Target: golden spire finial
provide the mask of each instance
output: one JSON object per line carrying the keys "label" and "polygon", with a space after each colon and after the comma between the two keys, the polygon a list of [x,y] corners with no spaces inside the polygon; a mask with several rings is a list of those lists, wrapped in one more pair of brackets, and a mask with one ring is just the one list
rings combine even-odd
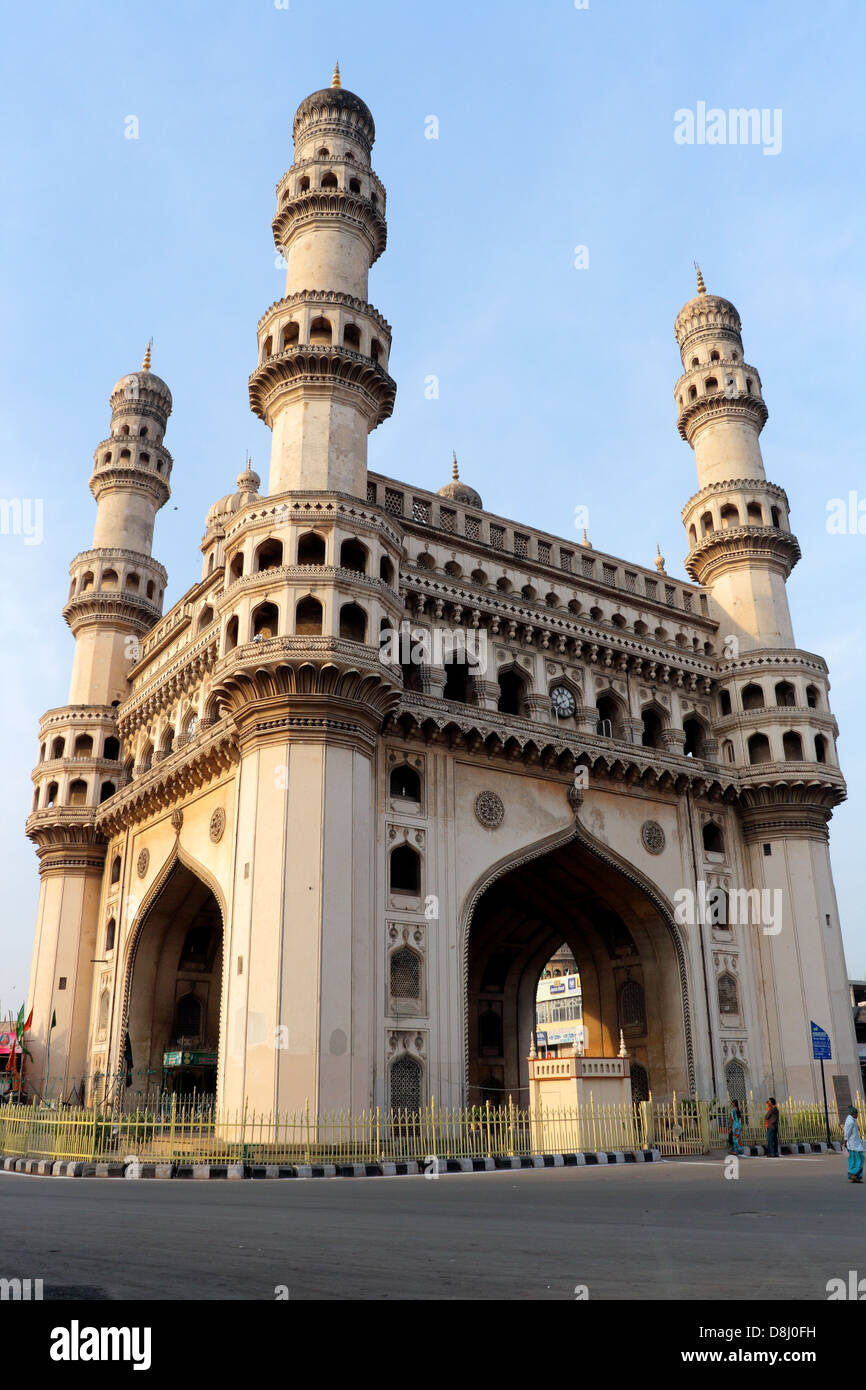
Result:
{"label": "golden spire finial", "polygon": [[341,88],[341,80],[339,63],[337,60],[331,82],[331,88]]}
{"label": "golden spire finial", "polygon": [[456,451],[453,451],[453,461],[452,476],[454,481],[459,481],[458,461],[457,460]]}
{"label": "golden spire finial", "polygon": [[655,565],[657,570],[660,574],[665,572],[665,560],[661,553],[659,544],[657,541],[657,553],[655,559]]}
{"label": "golden spire finial", "polygon": [[151,368],[151,359],[152,337],[148,342],[141,370],[145,372],[149,372]]}
{"label": "golden spire finial", "polygon": [[697,286],[699,295],[703,295],[707,293],[705,284],[699,264],[695,261],[694,263],[697,274]]}

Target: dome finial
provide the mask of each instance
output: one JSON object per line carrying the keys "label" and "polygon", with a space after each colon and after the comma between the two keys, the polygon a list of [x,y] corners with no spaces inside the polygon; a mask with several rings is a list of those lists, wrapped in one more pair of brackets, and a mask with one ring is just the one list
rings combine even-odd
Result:
{"label": "dome finial", "polygon": [[704,295],[707,293],[705,284],[699,264],[695,261],[694,263],[697,275],[697,286],[699,295]]}
{"label": "dome finial", "polygon": [[658,572],[661,574],[665,573],[665,558],[662,556],[659,543],[657,541],[657,553],[655,559],[655,566]]}
{"label": "dome finial", "polygon": [[331,88],[341,88],[341,80],[339,63],[337,60],[331,82]]}
{"label": "dome finial", "polygon": [[141,370],[145,372],[149,372],[151,368],[151,359],[152,337],[148,342]]}
{"label": "dome finial", "polygon": [[453,451],[453,459],[452,476],[454,481],[459,481],[458,461],[457,460],[456,451]]}

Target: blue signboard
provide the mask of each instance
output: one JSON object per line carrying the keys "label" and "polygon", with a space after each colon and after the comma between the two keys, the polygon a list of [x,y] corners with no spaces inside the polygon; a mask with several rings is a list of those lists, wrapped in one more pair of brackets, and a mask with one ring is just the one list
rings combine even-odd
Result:
{"label": "blue signboard", "polygon": [[564,993],[566,988],[565,982],[558,982],[550,984],[550,994],[551,996]]}
{"label": "blue signboard", "polygon": [[577,986],[577,977],[573,976],[569,976],[567,980],[568,988],[570,990],[576,990]]}
{"label": "blue signboard", "polygon": [[536,1032],[536,1044],[539,1046],[547,1046],[547,1036],[546,1032]]}
{"label": "blue signboard", "polygon": [[813,1022],[810,1023],[811,1031],[813,1054],[813,1058],[817,1060],[831,1060],[831,1053],[830,1038],[826,1031]]}

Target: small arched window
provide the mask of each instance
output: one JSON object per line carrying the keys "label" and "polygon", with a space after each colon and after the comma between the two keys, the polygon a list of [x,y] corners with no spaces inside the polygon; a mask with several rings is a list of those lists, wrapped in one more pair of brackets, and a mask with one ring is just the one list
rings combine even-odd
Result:
{"label": "small arched window", "polygon": [[342,542],[340,553],[340,566],[345,569],[362,574],[366,574],[367,568],[368,553],[366,547],[356,539],[350,538]]}
{"label": "small arched window", "polygon": [[107,1030],[108,1026],[110,1005],[110,994],[107,988],[101,992],[98,1013],[97,1027],[100,1034],[104,1034]]}
{"label": "small arched window", "polygon": [[242,577],[244,572],[244,556],[242,552],[238,552],[232,559],[230,566],[230,578],[232,582],[236,581]]}
{"label": "small arched window", "polygon": [[373,360],[378,363],[382,352],[381,345],[378,339],[374,337],[371,340],[370,351],[370,355]]}
{"label": "small arched window", "polygon": [[622,1028],[644,1028],[646,1020],[644,990],[640,983],[634,980],[627,980],[622,988],[620,996],[620,1019]]}
{"label": "small arched window", "polygon": [[526,685],[521,676],[511,668],[501,673],[498,679],[499,693],[497,708],[500,712],[516,716],[523,716],[525,705]]}
{"label": "small arched window", "polygon": [[730,715],[732,711],[731,696],[728,690],[724,689],[719,692],[720,708],[722,716]]}
{"label": "small arched window", "polygon": [[343,342],[344,346],[360,353],[361,343],[361,338],[360,331],[357,325],[353,324],[347,324],[344,329],[343,338]]}
{"label": "small arched window", "polygon": [[763,688],[756,684],[750,684],[743,688],[741,699],[743,710],[746,711],[764,708],[764,695]]}
{"label": "small arched window", "polygon": [[320,566],[325,564],[326,547],[324,538],[312,531],[301,536],[298,543],[297,561],[298,565],[309,565]]}
{"label": "small arched window", "polygon": [[392,1110],[407,1113],[414,1113],[420,1111],[422,1102],[422,1069],[420,1063],[408,1054],[403,1054],[392,1063],[390,1070],[390,1104]]}
{"label": "small arched window", "polygon": [[417,953],[408,947],[402,947],[391,955],[390,964],[390,993],[392,998],[417,1000],[421,998],[421,960]]}
{"label": "small arched window", "polygon": [[820,694],[817,687],[810,685],[806,689],[806,699],[808,708],[820,708]]}
{"label": "small arched window", "polygon": [[350,191],[357,194],[361,194],[361,185],[360,180],[353,176],[349,181],[349,187]]}
{"label": "small arched window", "polygon": [[361,643],[366,642],[367,626],[367,618],[363,608],[354,603],[345,604],[340,608],[339,627],[339,635],[343,639]]}
{"label": "small arched window", "polygon": [[737,982],[731,974],[726,972],[719,977],[717,986],[718,990],[719,1011],[721,1015],[739,1015],[739,1003]]}
{"label": "small arched window", "polygon": [[649,709],[642,712],[642,728],[641,742],[643,746],[658,749],[663,748],[662,730],[663,726],[661,718],[655,710]]}
{"label": "small arched window", "polygon": [[683,729],[686,737],[683,750],[685,755],[699,758],[703,756],[705,737],[705,730],[701,721],[694,717],[688,717],[683,724]]}
{"label": "small arched window", "polygon": [[419,854],[408,844],[402,844],[393,850],[390,857],[389,868],[390,891],[409,894],[417,896],[420,892],[421,874],[421,863]]}
{"label": "small arched window", "polygon": [[418,772],[407,764],[401,763],[392,769],[389,780],[389,790],[391,796],[417,801],[421,800],[421,781]]}
{"label": "small arched window", "polygon": [[93,740],[91,736],[87,734],[80,734],[75,738],[73,752],[73,756],[77,758],[87,758],[93,755]]}
{"label": "small arched window", "polygon": [[278,631],[279,613],[275,605],[267,602],[260,604],[252,613],[251,635],[252,639],[268,640],[276,636]]}
{"label": "small arched window", "polygon": [[311,345],[330,345],[332,340],[332,329],[330,321],[323,316],[318,316],[311,321],[310,326],[310,330],[309,341]]}
{"label": "small arched window", "polygon": [[118,855],[114,857],[112,862],[111,875],[110,881],[112,885],[119,883],[121,874],[121,857]]}
{"label": "small arched window", "polygon": [[281,337],[281,349],[284,351],[297,345],[299,340],[299,324],[293,321],[285,325],[282,330]]}
{"label": "small arched window", "polygon": [[213,623],[215,615],[212,607],[206,605],[200,612],[198,623],[198,632],[202,631]]}
{"label": "small arched window", "polygon": [[239,621],[238,616],[234,615],[228,622],[226,628],[225,645],[224,650],[228,652],[236,648],[238,644],[239,632]]}
{"label": "small arched window", "polygon": [[283,543],[274,538],[269,538],[260,544],[255,553],[255,572],[261,572],[280,567],[283,562]]}
{"label": "small arched window", "polygon": [[118,588],[118,573],[111,568],[104,570],[101,579],[101,588]]}
{"label": "small arched window", "polygon": [[763,525],[763,513],[760,504],[756,502],[749,502],[747,505],[747,519],[749,524]]}
{"label": "small arched window", "polygon": [[64,757],[65,741],[63,737],[58,737],[53,740],[51,747],[51,759],[58,759]]}
{"label": "small arched window", "polygon": [[295,631],[297,635],[318,635],[322,634],[323,618],[323,611],[321,603],[310,595],[298,602],[295,618]]}
{"label": "small arched window", "polygon": [[768,737],[762,733],[755,733],[748,739],[749,764],[759,764],[771,762],[771,751]]}
{"label": "small arched window", "polygon": [[88,787],[86,781],[81,779],[76,779],[70,783],[69,790],[69,806],[85,806],[87,802]]}
{"label": "small arched window", "polygon": [[711,853],[724,854],[724,841],[721,829],[715,822],[710,821],[705,824],[703,828],[703,846],[705,851]]}
{"label": "small arched window", "polygon": [[393,586],[394,571],[394,567],[390,559],[386,556],[380,557],[379,574],[380,579],[390,586]]}
{"label": "small arched window", "polygon": [[336,190],[338,187],[338,181],[333,171],[328,171],[323,177],[321,181],[321,188],[328,190]]}
{"label": "small arched window", "polygon": [[783,746],[784,756],[786,761],[803,761],[803,748],[801,735],[797,732],[793,731],[788,731],[783,734]]}
{"label": "small arched window", "polygon": [[815,760],[819,763],[827,763],[827,741],[824,735],[818,734],[814,738],[815,754]]}
{"label": "small arched window", "polygon": [[111,917],[106,927],[105,946],[106,952],[113,950],[115,943],[116,925],[115,918]]}
{"label": "small arched window", "polygon": [[701,517],[701,527],[702,535],[706,536],[710,534],[714,531],[714,523],[712,515],[710,512],[705,512]]}
{"label": "small arched window", "polygon": [[175,1009],[174,1028],[174,1039],[178,1040],[183,1038],[198,1039],[202,1036],[203,1028],[203,1014],[202,1001],[193,993],[189,992],[178,999]]}
{"label": "small arched window", "polygon": [[775,701],[777,706],[788,707],[792,707],[796,705],[796,696],[794,687],[790,682],[784,681],[776,684],[775,689]]}
{"label": "small arched window", "polygon": [[722,527],[725,528],[735,527],[739,525],[739,513],[737,508],[731,504],[727,504],[720,509],[720,516]]}
{"label": "small arched window", "polygon": [[51,782],[48,786],[46,794],[45,807],[52,807],[56,804],[58,793],[58,782]]}

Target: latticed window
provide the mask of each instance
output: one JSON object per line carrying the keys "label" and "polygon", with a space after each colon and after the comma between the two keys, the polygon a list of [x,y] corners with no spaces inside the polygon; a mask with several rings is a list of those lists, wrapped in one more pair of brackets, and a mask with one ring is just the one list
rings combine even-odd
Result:
{"label": "latticed window", "polygon": [[726,1064],[725,1073],[725,1079],[729,1097],[731,1101],[736,1101],[744,1110],[746,1103],[746,1070],[744,1065],[735,1059]]}
{"label": "latticed window", "polygon": [[665,599],[667,606],[671,607],[675,606],[675,599],[676,591],[674,586],[665,584]]}
{"label": "latticed window", "polygon": [[616,580],[616,567],[606,563],[602,563],[602,578],[604,583],[611,586],[615,586]]}
{"label": "latticed window", "polygon": [[367,481],[366,498],[368,504],[375,504],[377,497],[377,487],[375,483]]}
{"label": "latticed window", "polygon": [[635,593],[636,589],[637,573],[626,571],[624,573],[624,586],[627,593]]}
{"label": "latticed window", "polygon": [[416,1000],[421,998],[421,961],[417,953],[406,947],[398,949],[390,958],[390,993],[392,997]]}
{"label": "latticed window", "polygon": [[627,980],[622,989],[620,999],[621,1027],[645,1027],[645,999],[643,989],[639,982],[632,980]]}
{"label": "latticed window", "polygon": [[517,557],[524,558],[528,556],[529,537],[519,533],[515,533],[514,538],[514,552]]}
{"label": "latticed window", "polygon": [[649,1085],[648,1074],[645,1067],[637,1062],[630,1062],[631,1089],[633,1102],[637,1103],[649,1100]]}
{"label": "latticed window", "polygon": [[646,597],[653,600],[657,599],[658,591],[657,581],[647,578],[645,582]]}
{"label": "latticed window", "polygon": [[469,515],[465,515],[464,529],[465,537],[469,540],[478,540],[480,537],[480,518]]}
{"label": "latticed window", "polygon": [[551,547],[550,543],[538,541],[538,562],[545,565],[550,565],[551,561]]}
{"label": "latticed window", "polygon": [[499,525],[491,524],[490,529],[490,544],[493,549],[503,549],[505,540],[505,528]]}
{"label": "latticed window", "polygon": [[739,1007],[737,982],[730,974],[726,973],[719,977],[718,986],[719,1012],[724,1015],[739,1014]]}
{"label": "latticed window", "polygon": [[563,571],[567,572],[571,572],[573,567],[573,552],[564,549],[560,549],[560,566]]}
{"label": "latticed window", "polygon": [[594,576],[595,564],[594,560],[586,556],[581,556],[581,569],[584,577],[592,578]]}
{"label": "latticed window", "polygon": [[412,503],[412,516],[413,520],[422,524],[429,524],[430,520],[430,505],[429,501],[415,497]]}
{"label": "latticed window", "polygon": [[421,1107],[421,1092],[422,1070],[419,1062],[406,1053],[393,1062],[390,1071],[390,1096],[392,1109],[418,1111]]}
{"label": "latticed window", "polygon": [[385,511],[393,515],[398,516],[403,516],[403,494],[398,490],[386,487],[385,492]]}
{"label": "latticed window", "polygon": [[682,596],[683,602],[683,608],[685,612],[692,612],[692,598],[691,594],[684,592]]}
{"label": "latticed window", "polygon": [[440,512],[440,528],[444,531],[451,533],[456,533],[456,512],[441,507]]}
{"label": "latticed window", "polygon": [[707,615],[708,613],[708,600],[707,595],[703,594],[699,595],[700,601],[700,605],[702,614]]}

